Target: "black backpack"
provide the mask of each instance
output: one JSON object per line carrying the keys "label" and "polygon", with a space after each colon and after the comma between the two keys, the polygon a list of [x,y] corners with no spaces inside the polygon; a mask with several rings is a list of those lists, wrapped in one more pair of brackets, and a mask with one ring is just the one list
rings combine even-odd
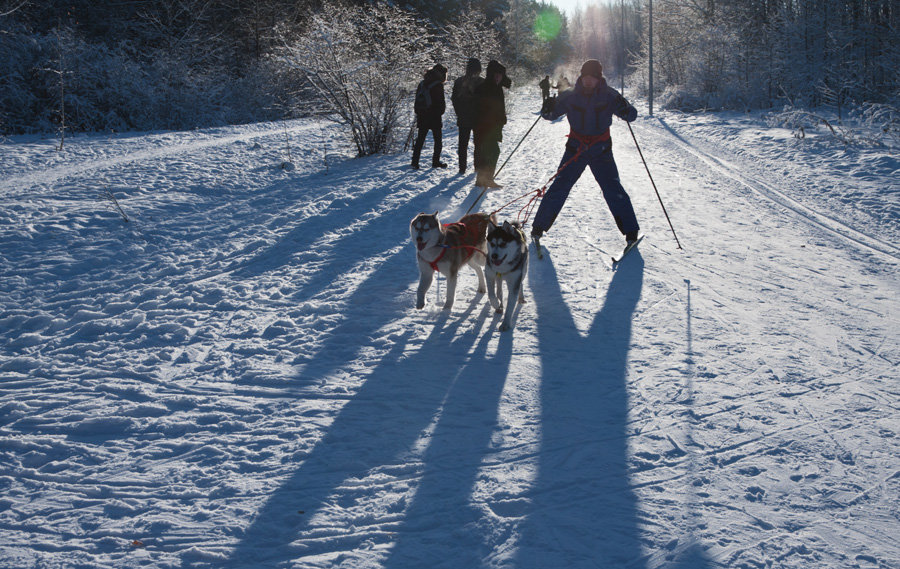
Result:
{"label": "black backpack", "polygon": [[415,97],[414,110],[416,114],[422,114],[427,112],[432,106],[432,99],[429,86],[427,85],[425,79],[418,84]]}

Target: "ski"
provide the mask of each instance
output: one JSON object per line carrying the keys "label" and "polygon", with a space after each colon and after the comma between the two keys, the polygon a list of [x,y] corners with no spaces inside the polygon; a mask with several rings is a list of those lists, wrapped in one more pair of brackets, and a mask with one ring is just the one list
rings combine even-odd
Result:
{"label": "ski", "polygon": [[617,259],[614,255],[612,258],[613,267],[614,269],[630,251],[637,247],[637,246],[643,239],[645,235],[640,235],[637,240],[629,244],[624,248],[622,252]]}

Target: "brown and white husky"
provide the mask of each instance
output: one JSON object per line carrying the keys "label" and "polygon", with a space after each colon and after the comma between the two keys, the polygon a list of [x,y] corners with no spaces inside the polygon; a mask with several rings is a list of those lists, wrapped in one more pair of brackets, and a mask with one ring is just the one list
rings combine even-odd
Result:
{"label": "brown and white husky", "polygon": [[420,274],[417,296],[416,309],[422,309],[425,305],[425,296],[433,281],[434,271],[440,272],[447,278],[447,294],[443,309],[450,310],[454,302],[458,272],[466,263],[474,269],[478,278],[478,293],[486,293],[486,283],[483,269],[487,255],[486,241],[487,229],[492,217],[485,213],[477,213],[466,215],[456,223],[442,224],[437,211],[433,214],[421,213],[412,219],[410,226],[411,239],[416,248],[416,256]]}

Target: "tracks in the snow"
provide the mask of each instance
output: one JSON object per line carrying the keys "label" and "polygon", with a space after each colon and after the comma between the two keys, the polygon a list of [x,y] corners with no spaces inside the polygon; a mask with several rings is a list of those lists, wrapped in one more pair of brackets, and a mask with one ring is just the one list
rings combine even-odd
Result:
{"label": "tracks in the snow", "polygon": [[796,214],[802,221],[823,229],[846,240],[876,252],[895,261],[900,261],[900,247],[859,230],[833,217],[823,214],[791,197],[770,184],[744,171],[739,171],[736,167],[698,147],[680,135],[661,119],[658,124],[671,135],[671,140],[683,150],[707,166],[716,173],[737,183],[769,201]]}

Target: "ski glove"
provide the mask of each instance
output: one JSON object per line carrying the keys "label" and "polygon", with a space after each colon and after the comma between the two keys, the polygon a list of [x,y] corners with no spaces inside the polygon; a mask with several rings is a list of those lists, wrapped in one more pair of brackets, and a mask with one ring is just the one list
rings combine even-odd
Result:
{"label": "ski glove", "polygon": [[628,105],[628,109],[624,120],[629,123],[634,121],[637,117],[637,112],[636,108],[631,105]]}
{"label": "ski glove", "polygon": [[637,117],[637,109],[629,103],[627,101],[623,96],[619,95],[617,102],[617,109],[616,114],[621,118],[627,122],[633,122]]}

